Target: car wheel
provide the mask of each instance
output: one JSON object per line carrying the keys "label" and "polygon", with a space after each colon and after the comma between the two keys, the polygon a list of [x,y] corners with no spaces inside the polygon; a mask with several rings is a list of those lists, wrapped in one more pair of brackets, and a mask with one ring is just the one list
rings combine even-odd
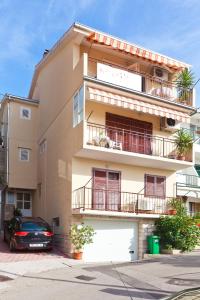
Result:
{"label": "car wheel", "polygon": [[12,240],[10,240],[9,245],[10,252],[14,252],[15,250],[15,248]]}

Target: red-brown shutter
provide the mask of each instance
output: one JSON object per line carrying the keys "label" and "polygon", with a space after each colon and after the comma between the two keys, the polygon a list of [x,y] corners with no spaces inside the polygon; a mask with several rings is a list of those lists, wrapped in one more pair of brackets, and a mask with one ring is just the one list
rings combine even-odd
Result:
{"label": "red-brown shutter", "polygon": [[156,186],[155,193],[156,191],[156,196],[164,197],[165,195],[165,186],[166,178],[164,177],[156,177]]}
{"label": "red-brown shutter", "polygon": [[106,118],[107,134],[111,139],[115,141],[122,142],[122,147],[124,151],[129,151],[138,153],[151,154],[151,143],[152,127],[152,123],[147,122],[122,116],[109,113],[106,113]]}
{"label": "red-brown shutter", "polygon": [[155,178],[155,176],[147,175],[145,177],[145,195],[148,196],[153,196],[154,194]]}
{"label": "red-brown shutter", "polygon": [[165,197],[165,191],[166,181],[166,177],[163,176],[149,175],[146,174],[145,177],[145,194],[146,196],[150,196]]}
{"label": "red-brown shutter", "polygon": [[110,210],[117,210],[119,209],[120,199],[120,173],[118,172],[111,172],[109,170],[107,175],[108,177],[107,184],[108,182],[107,201],[107,209]]}
{"label": "red-brown shutter", "polygon": [[93,209],[98,209],[102,210],[105,209],[106,197],[107,182],[106,177],[106,171],[102,170],[94,170],[93,175]]}
{"label": "red-brown shutter", "polygon": [[93,209],[108,210],[117,210],[119,209],[120,201],[120,172],[116,172],[107,170],[99,170],[97,169],[93,171]]}

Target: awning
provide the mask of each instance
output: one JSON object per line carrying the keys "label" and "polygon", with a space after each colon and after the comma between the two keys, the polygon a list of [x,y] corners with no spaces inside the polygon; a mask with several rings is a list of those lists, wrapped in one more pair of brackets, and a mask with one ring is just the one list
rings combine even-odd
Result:
{"label": "awning", "polygon": [[177,70],[185,68],[189,66],[189,65],[183,63],[173,59],[171,59],[165,56],[163,56],[157,53],[155,53],[143,48],[141,48],[135,45],[126,43],[112,37],[95,32],[93,32],[88,38],[88,40],[101,44],[112,47],[114,49],[122,51],[147,60],[157,63],[161,65],[165,65],[170,68]]}
{"label": "awning", "polygon": [[89,100],[91,100],[108,104],[132,110],[158,116],[163,117],[171,118],[184,123],[189,123],[189,118],[188,114],[157,105],[155,105],[148,103],[123,96],[105,91],[89,87],[88,88],[89,96]]}

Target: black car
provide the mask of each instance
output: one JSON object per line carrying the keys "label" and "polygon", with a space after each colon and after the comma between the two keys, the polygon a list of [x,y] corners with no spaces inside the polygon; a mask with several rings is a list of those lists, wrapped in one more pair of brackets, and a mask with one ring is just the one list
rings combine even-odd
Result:
{"label": "black car", "polygon": [[10,221],[5,221],[4,226],[4,241],[8,242],[9,244],[10,251],[26,249],[29,250],[43,249],[47,250],[51,250],[52,248],[53,233],[50,227],[47,222],[40,218],[17,217],[13,217]]}

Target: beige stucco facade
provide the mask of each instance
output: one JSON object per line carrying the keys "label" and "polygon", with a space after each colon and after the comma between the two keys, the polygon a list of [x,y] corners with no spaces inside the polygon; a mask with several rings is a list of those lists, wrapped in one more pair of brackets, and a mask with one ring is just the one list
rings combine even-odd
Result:
{"label": "beige stucco facade", "polygon": [[[36,68],[29,95],[29,99],[36,99],[38,103],[14,101],[8,102],[5,106],[9,104],[8,157],[8,189],[27,189],[33,191],[32,212],[33,216],[39,216],[45,219],[52,225],[55,218],[59,218],[59,225],[54,228],[59,246],[70,255],[71,246],[68,236],[70,226],[73,222],[80,223],[85,220],[85,214],[74,212],[73,207],[73,199],[74,191],[84,186],[89,182],[92,189],[92,172],[94,168],[121,171],[121,192],[144,194],[144,174],[150,174],[160,176],[166,176],[166,197],[175,197],[174,186],[176,182],[175,169],[191,165],[192,161],[180,161],[158,156],[154,159],[153,155],[149,156],[144,154],[134,154],[135,163],[131,157],[132,153],[117,150],[88,146],[88,122],[105,126],[105,120],[106,112],[134,119],[152,123],[152,134],[160,138],[172,138],[174,133],[160,130],[160,116],[109,105],[105,103],[98,103],[89,99],[87,87],[91,86],[124,96],[145,101],[154,105],[161,105],[163,99],[156,99],[141,93],[135,93],[116,86],[106,86],[101,82],[94,82],[96,75],[96,62],[91,61],[91,57],[102,62],[109,61],[124,67],[132,62],[138,66],[141,72],[150,72],[152,64],[136,58],[101,47],[94,47],[86,41],[88,30],[79,30],[75,26],[43,59]],[[139,257],[142,257],[145,247],[146,234],[152,231],[153,222],[158,216],[129,215],[128,219],[138,223],[139,237],[138,243]],[[74,96],[82,85],[84,88],[82,120],[77,125],[73,127],[74,101]],[[163,102],[167,109],[175,110],[184,114],[189,114],[192,108],[164,100]],[[98,220],[128,218],[121,213],[104,215],[96,212],[86,217]],[[19,162],[18,151],[20,147],[31,150],[29,162]],[[20,108],[24,105],[31,108],[31,120],[20,119]],[[175,73],[170,72],[170,81]],[[92,201],[92,195],[87,201]]]}
{"label": "beige stucco facade", "polygon": [[[23,187],[29,189],[36,189],[37,185],[36,175],[37,153],[37,140],[38,130],[37,123],[38,125],[37,105],[13,101],[9,103],[9,131],[8,138],[9,142],[8,146],[9,152],[8,151],[9,158],[8,175],[9,173],[8,182],[8,186],[14,188],[19,188]],[[20,161],[19,152],[20,148],[30,149],[30,156],[28,162],[24,162]],[[27,108],[31,110],[31,119],[22,119],[20,116],[20,110],[23,108]],[[18,176],[15,175],[18,174]]]}

